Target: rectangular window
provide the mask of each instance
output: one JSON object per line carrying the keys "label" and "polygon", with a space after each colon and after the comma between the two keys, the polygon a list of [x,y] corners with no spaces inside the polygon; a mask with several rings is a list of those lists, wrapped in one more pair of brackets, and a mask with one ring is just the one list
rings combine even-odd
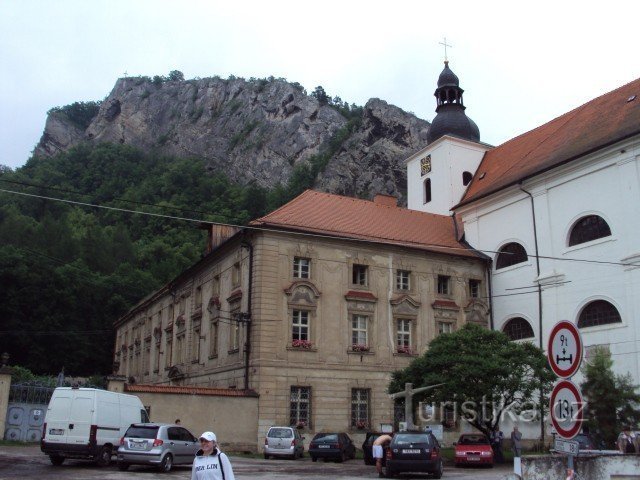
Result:
{"label": "rectangular window", "polygon": [[290,425],[294,426],[309,427],[311,426],[310,422],[311,418],[310,414],[311,410],[311,387],[291,386],[290,401]]}
{"label": "rectangular window", "polygon": [[370,389],[359,389],[353,388],[351,395],[351,427],[361,429],[369,428],[370,422]]}
{"label": "rectangular window", "polygon": [[201,308],[202,306],[202,290],[201,286],[196,287],[195,296],[195,304],[194,306],[196,310]]}
{"label": "rectangular window", "polygon": [[179,304],[179,312],[180,314],[184,314],[186,310],[186,298],[184,295],[180,297]]}
{"label": "rectangular window", "polygon": [[402,270],[397,270],[396,277],[396,290],[410,290],[410,271]]}
{"label": "rectangular window", "polygon": [[292,341],[300,340],[309,341],[309,312],[302,310],[294,310],[292,316]]}
{"label": "rectangular window", "polygon": [[166,336],[167,339],[165,349],[165,368],[168,368],[172,366],[172,339],[171,332],[168,332]]}
{"label": "rectangular window", "polygon": [[232,285],[235,287],[240,286],[241,282],[241,272],[240,263],[238,262],[233,265],[232,272]]}
{"label": "rectangular window", "polygon": [[310,259],[306,258],[298,257],[294,257],[293,273],[293,277],[296,278],[306,279],[310,278]]}
{"label": "rectangular window", "polygon": [[438,275],[437,284],[437,293],[440,294],[445,295],[449,295],[450,293],[450,277],[448,276],[442,275]]}
{"label": "rectangular window", "polygon": [[200,359],[200,330],[198,329],[194,329],[193,331],[192,358],[192,363],[199,363]]}
{"label": "rectangular window", "polygon": [[478,298],[480,295],[480,280],[470,279],[469,282],[469,294],[471,298]]}
{"label": "rectangular window", "polygon": [[183,353],[184,339],[184,335],[179,335],[181,336],[176,337],[176,364],[182,364],[183,362]]}
{"label": "rectangular window", "polygon": [[408,348],[410,349],[412,345],[411,332],[411,320],[405,319],[398,319],[397,322],[397,342],[396,342],[398,349],[406,350]]}
{"label": "rectangular window", "polygon": [[238,320],[233,320],[231,327],[230,350],[235,351],[239,350],[240,325]]}
{"label": "rectangular window", "polygon": [[219,323],[217,320],[210,323],[210,348],[209,353],[210,357],[217,357],[218,353],[218,345],[219,327]]}
{"label": "rectangular window", "polygon": [[438,322],[438,332],[439,334],[448,333],[452,333],[453,331],[453,324],[448,322]]}
{"label": "rectangular window", "polygon": [[364,286],[368,286],[368,267],[364,265],[354,264],[352,272],[352,283],[355,285]]}
{"label": "rectangular window", "polygon": [[369,345],[368,340],[368,317],[363,315],[352,315],[352,345],[362,345],[366,346]]}
{"label": "rectangular window", "polygon": [[212,296],[219,296],[220,292],[220,277],[221,276],[217,275],[213,277],[212,282]]}

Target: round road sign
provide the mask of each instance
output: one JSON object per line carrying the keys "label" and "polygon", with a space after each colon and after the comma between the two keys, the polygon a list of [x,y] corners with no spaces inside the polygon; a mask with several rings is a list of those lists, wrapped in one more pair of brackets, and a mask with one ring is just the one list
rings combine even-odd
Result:
{"label": "round road sign", "polygon": [[581,336],[579,330],[573,323],[566,321],[560,321],[554,327],[551,332],[548,343],[547,353],[549,364],[556,375],[562,378],[568,378],[575,374],[579,367],[582,361],[582,353],[583,349]]}
{"label": "round road sign", "polygon": [[573,382],[566,380],[560,380],[554,387],[550,399],[550,412],[552,424],[559,436],[565,439],[570,439],[576,436],[580,432],[583,420],[583,416],[584,404],[580,390]]}

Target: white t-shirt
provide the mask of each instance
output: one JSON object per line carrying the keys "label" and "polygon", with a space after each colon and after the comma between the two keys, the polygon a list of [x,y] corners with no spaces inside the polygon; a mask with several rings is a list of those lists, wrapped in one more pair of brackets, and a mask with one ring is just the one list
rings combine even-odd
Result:
{"label": "white t-shirt", "polygon": [[222,463],[222,467],[224,470],[224,480],[235,480],[233,470],[227,455],[221,452],[219,454],[213,455],[203,455],[195,457],[192,468],[191,480],[223,480],[223,475],[221,469],[220,462]]}

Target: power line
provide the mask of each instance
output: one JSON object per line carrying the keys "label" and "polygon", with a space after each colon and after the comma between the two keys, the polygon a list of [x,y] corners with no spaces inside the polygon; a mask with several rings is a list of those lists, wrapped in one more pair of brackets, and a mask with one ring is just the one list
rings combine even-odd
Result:
{"label": "power line", "polygon": [[[117,211],[134,214],[145,215],[175,220],[224,226],[242,229],[280,233],[316,238],[358,242],[393,244],[400,245],[411,249],[413,245],[400,240],[384,237],[368,239],[356,238],[345,236],[312,233],[257,226],[235,224],[167,215],[153,213],[94,204],[63,199],[2,189],[0,192],[25,196],[95,208]],[[573,258],[567,258],[539,255],[527,255],[531,258],[538,258],[550,260],[579,262],[583,263],[631,267],[640,267],[639,263],[631,263],[615,262]],[[458,251],[467,253],[475,251],[487,254],[495,254],[510,253],[491,250],[459,247],[437,244],[415,244],[415,247],[428,247],[454,252]]]}

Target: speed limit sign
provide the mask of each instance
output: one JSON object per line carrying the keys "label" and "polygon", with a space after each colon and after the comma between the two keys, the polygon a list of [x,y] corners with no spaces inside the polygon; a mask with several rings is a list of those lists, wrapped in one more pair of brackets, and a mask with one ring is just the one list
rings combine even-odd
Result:
{"label": "speed limit sign", "polygon": [[584,404],[580,390],[575,384],[567,380],[560,380],[554,387],[550,399],[550,413],[552,424],[558,435],[565,439],[570,439],[576,436],[580,431],[582,425]]}

